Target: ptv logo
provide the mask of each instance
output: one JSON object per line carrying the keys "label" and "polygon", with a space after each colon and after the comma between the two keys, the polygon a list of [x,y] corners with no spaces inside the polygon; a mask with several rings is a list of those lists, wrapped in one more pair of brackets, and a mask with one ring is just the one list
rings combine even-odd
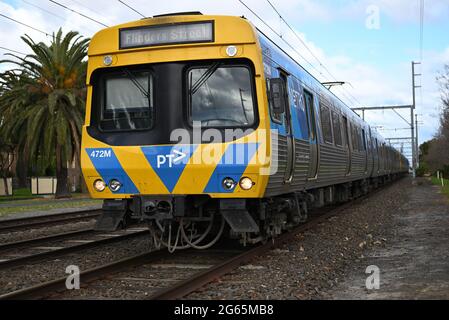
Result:
{"label": "ptv logo", "polygon": [[180,151],[174,149],[173,148],[172,153],[164,155],[157,155],[157,168],[162,168],[160,167],[168,163],[168,167],[171,168],[173,167],[173,164],[177,164],[188,155]]}
{"label": "ptv logo", "polygon": [[191,156],[196,149],[197,145],[178,145],[174,146],[155,146],[143,147],[141,148],[146,158],[155,172],[167,188],[168,192],[172,192],[178,181],[183,171]]}

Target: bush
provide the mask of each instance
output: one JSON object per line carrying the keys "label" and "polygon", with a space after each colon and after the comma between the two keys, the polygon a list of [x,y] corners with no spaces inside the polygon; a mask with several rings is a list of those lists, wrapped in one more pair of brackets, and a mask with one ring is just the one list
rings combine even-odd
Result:
{"label": "bush", "polygon": [[427,172],[428,174],[428,168],[427,170],[426,166],[422,166],[420,165],[416,170],[416,176],[421,177],[423,177]]}
{"label": "bush", "polygon": [[26,188],[22,188],[20,189],[14,189],[13,192],[13,196],[33,196],[30,189]]}

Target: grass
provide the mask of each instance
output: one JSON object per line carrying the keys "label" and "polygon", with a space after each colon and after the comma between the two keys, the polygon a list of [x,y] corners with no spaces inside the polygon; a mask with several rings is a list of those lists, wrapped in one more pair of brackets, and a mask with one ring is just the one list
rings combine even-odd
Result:
{"label": "grass", "polygon": [[[449,179],[444,179],[444,187],[442,187],[442,192],[448,196],[449,198]],[[435,177],[432,177],[432,183],[441,187],[441,180]]]}
{"label": "grass", "polygon": [[22,188],[20,189],[14,189],[13,192],[13,196],[23,196],[23,197],[27,196],[31,197],[33,196],[30,189],[26,188]]}
{"label": "grass", "polygon": [[21,200],[1,203],[0,210],[0,217],[17,213],[26,212],[42,211],[46,211],[54,209],[71,208],[81,208],[100,204],[103,202],[100,200],[88,199],[80,200],[66,201],[62,200],[46,199],[35,199],[31,200]]}
{"label": "grass", "polygon": [[18,196],[12,195],[14,196],[0,196],[0,202],[8,201],[25,200],[29,199],[40,198],[40,196],[34,196],[36,195],[30,196]]}

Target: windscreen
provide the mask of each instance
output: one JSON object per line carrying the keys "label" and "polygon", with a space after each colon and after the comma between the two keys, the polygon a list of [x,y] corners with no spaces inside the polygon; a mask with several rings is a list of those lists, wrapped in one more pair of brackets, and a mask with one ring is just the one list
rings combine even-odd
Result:
{"label": "windscreen", "polygon": [[200,122],[202,127],[248,127],[253,125],[255,120],[254,107],[254,102],[252,90],[251,74],[249,68],[242,66],[224,66],[212,65],[208,67],[201,67],[190,69],[188,73],[190,98],[190,114],[192,122]]}
{"label": "windscreen", "polygon": [[110,75],[104,78],[104,91],[103,108],[101,126],[102,130],[132,130],[147,129],[152,126],[152,93],[151,89],[152,79],[150,72],[134,72],[128,71],[118,74]]}

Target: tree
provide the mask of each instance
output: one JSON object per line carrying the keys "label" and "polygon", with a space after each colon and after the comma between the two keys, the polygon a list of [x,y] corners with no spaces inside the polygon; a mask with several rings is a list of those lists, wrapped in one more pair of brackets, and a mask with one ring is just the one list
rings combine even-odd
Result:
{"label": "tree", "polygon": [[[42,42],[36,43],[27,34],[21,38],[34,53],[23,58],[13,55],[19,61],[11,60],[3,61],[16,64],[21,72],[27,79],[26,83],[11,94],[19,97],[27,96],[27,100],[23,103],[21,111],[14,115],[14,119],[10,133],[15,132],[21,135],[17,138],[22,150],[27,151],[30,159],[33,159],[43,165],[50,163],[54,156],[56,164],[56,175],[58,180],[56,193],[56,197],[66,197],[70,195],[68,187],[67,164],[73,160],[79,163],[81,130],[85,109],[85,96],[86,58],[89,39],[85,39],[76,32],[69,32],[64,36],[61,29],[54,35],[49,45]],[[18,128],[25,126],[24,131],[18,133]]]}
{"label": "tree", "polygon": [[430,170],[434,172],[438,170],[444,170],[446,176],[449,175],[449,65],[446,65],[442,74],[437,79],[440,85],[441,98],[442,110],[440,118],[440,126],[438,131],[433,140],[429,143],[428,152],[424,159],[429,166]]}
{"label": "tree", "polygon": [[5,190],[5,194],[9,196],[10,192],[7,181],[14,158],[14,146],[2,140],[0,140],[0,173],[3,180],[3,182]]}
{"label": "tree", "polygon": [[0,74],[0,133],[1,137],[6,137],[14,147],[17,160],[16,170],[16,174],[18,178],[19,188],[27,188],[27,180],[29,153],[26,144],[26,133],[27,119],[19,116],[27,107],[34,98],[33,94],[24,90],[32,83],[32,79],[28,77],[25,73],[19,70],[10,70]]}

